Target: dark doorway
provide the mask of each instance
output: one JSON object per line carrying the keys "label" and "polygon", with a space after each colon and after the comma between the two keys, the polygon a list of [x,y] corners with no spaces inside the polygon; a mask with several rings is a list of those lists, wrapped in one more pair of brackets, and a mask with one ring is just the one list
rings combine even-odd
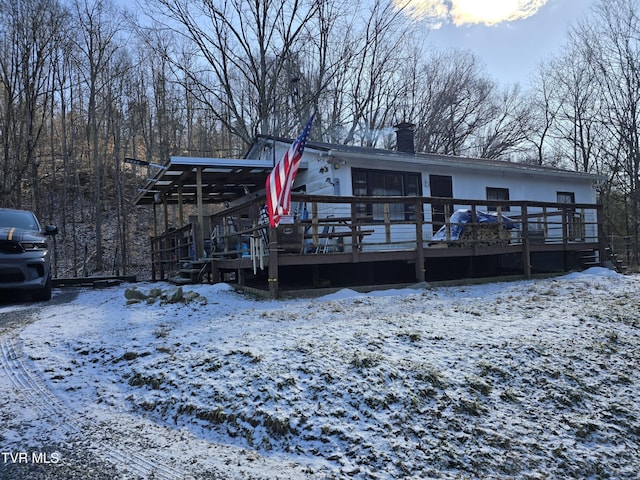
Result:
{"label": "dark doorway", "polygon": [[[430,189],[430,195],[434,197],[453,198],[452,180],[452,176],[433,175],[429,175]],[[434,235],[445,223],[446,217],[445,204],[439,204],[433,203],[431,207],[432,217],[432,226]],[[453,212],[449,212],[450,216]]]}

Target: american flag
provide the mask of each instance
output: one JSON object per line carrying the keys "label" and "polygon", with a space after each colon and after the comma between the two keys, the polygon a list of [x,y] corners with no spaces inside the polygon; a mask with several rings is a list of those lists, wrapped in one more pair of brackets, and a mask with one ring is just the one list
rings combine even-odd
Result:
{"label": "american flag", "polygon": [[273,168],[266,181],[267,208],[271,227],[277,227],[282,216],[290,214],[291,198],[291,190],[302,156],[310,131],[314,116],[313,114],[307,124],[301,133],[277,164]]}

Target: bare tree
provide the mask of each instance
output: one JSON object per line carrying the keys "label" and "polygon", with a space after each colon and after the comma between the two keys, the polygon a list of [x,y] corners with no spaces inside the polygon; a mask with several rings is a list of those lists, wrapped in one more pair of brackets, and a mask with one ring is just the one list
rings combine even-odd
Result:
{"label": "bare tree", "polygon": [[417,93],[415,98],[417,119],[416,138],[416,150],[420,151],[453,155],[467,154],[474,144],[472,138],[488,125],[493,116],[493,106],[490,98],[496,87],[491,81],[485,78],[477,59],[470,52],[452,51],[434,53],[419,71],[418,75],[422,80],[422,88]]}
{"label": "bare tree", "polygon": [[0,199],[14,191],[18,196],[12,202],[18,205],[22,203],[21,192],[19,186],[28,168],[32,208],[38,212],[41,208],[37,151],[44,127],[51,93],[51,76],[52,54],[55,50],[55,44],[59,37],[58,32],[62,25],[63,10],[56,0],[19,0],[0,2],[0,13],[3,17],[4,33],[1,43],[3,52],[0,58],[4,96],[4,152],[3,167],[5,176],[0,194]]}
{"label": "bare tree", "polygon": [[532,122],[529,104],[520,92],[520,88],[517,84],[510,87],[505,87],[503,91],[492,99],[493,106],[491,118],[487,125],[480,131],[477,140],[478,146],[476,147],[477,155],[482,158],[492,158],[496,159],[525,151],[525,142],[532,128]]}
{"label": "bare tree", "polygon": [[348,109],[344,112],[349,124],[343,143],[351,144],[357,136],[359,145],[373,146],[377,143],[383,130],[389,127],[402,100],[403,85],[397,74],[403,67],[405,62],[410,61],[408,45],[411,38],[410,28],[401,11],[395,8],[392,3],[384,0],[375,0],[360,29],[352,28],[349,43],[350,50],[344,53],[346,72],[343,88],[347,93]]}
{"label": "bare tree", "polygon": [[[208,106],[225,128],[241,139],[245,145],[250,144],[256,131],[271,132],[278,84],[289,79],[282,79],[289,57],[295,54],[293,47],[296,39],[304,30],[304,26],[317,12],[319,2],[310,0],[267,0],[259,2],[247,2],[243,0],[201,0],[196,2],[184,0],[155,0],[156,9],[152,12],[156,21],[164,18],[164,27],[169,29],[186,42],[176,44],[183,50],[169,57],[182,80],[201,103]],[[188,68],[176,61],[186,52],[198,58],[198,69]]]}
{"label": "bare tree", "polygon": [[100,93],[111,79],[108,74],[108,68],[116,51],[120,48],[120,44],[115,39],[121,28],[121,24],[114,6],[110,0],[75,0],[74,8],[80,27],[78,34],[78,65],[88,89],[87,134],[88,150],[91,156],[93,164],[95,215],[95,269],[100,272],[103,268],[103,255],[102,232],[103,200],[102,191],[103,185],[99,127],[101,120],[98,102]]}
{"label": "bare tree", "polygon": [[586,172],[593,172],[597,171],[598,153],[598,145],[603,143],[600,137],[602,133],[602,104],[600,94],[600,88],[592,66],[587,62],[579,50],[580,46],[570,44],[567,50],[553,63],[554,71],[550,73],[554,86],[552,94],[552,102],[558,110],[555,119],[555,135],[558,146],[564,150],[564,157],[569,159],[573,170]]}
{"label": "bare tree", "polygon": [[597,83],[597,101],[602,103],[598,107],[600,123],[608,132],[606,158],[619,160],[611,167],[626,195],[628,216],[627,230],[632,238],[632,252],[637,262],[640,252],[640,21],[638,3],[634,0],[599,0],[594,9],[594,16],[591,20],[582,22],[575,30],[574,40],[582,62],[589,66],[591,75]]}
{"label": "bare tree", "polygon": [[534,145],[536,154],[534,163],[538,165],[543,165],[548,162],[548,151],[552,148],[551,141],[551,132],[555,125],[561,106],[557,101],[554,91],[554,82],[556,75],[557,68],[554,61],[550,61],[541,64],[537,72],[537,76],[532,79],[532,89],[530,92],[531,117],[533,125],[529,135],[528,140]]}

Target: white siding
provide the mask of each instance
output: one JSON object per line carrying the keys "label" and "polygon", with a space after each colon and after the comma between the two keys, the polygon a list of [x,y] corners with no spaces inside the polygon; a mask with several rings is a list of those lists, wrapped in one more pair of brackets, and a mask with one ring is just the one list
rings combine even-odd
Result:
{"label": "white siding", "polygon": [[[594,183],[595,177],[569,174],[546,169],[539,171],[533,168],[525,170],[516,165],[499,168],[494,165],[484,167],[481,162],[463,164],[453,161],[448,165],[442,162],[430,163],[428,158],[412,157],[401,159],[379,157],[371,158],[358,157],[352,154],[342,156],[338,153],[333,157],[321,152],[306,148],[303,160],[308,168],[299,172],[293,187],[299,188],[304,185],[308,194],[315,195],[336,195],[349,196],[353,195],[351,175],[351,168],[375,169],[404,172],[416,172],[421,174],[422,196],[431,196],[429,181],[429,175],[443,175],[452,177],[453,197],[458,199],[485,200],[487,187],[508,189],[510,201],[557,202],[557,192],[574,192],[576,203],[596,204],[597,198]],[[393,243],[412,240],[415,236],[415,229],[410,225],[393,225],[390,238]],[[322,217],[350,217],[349,205],[344,205],[319,205],[318,214]],[[366,243],[373,244],[370,248],[383,249],[386,239],[386,233],[383,226],[376,225],[374,234],[366,238]],[[423,233],[426,242],[432,237],[431,225],[426,223]],[[424,221],[431,222],[431,211],[427,206],[424,213]],[[587,237],[595,237],[595,225],[587,231]],[[595,221],[595,214],[587,211],[587,221]],[[521,212],[513,208],[508,214],[517,215]],[[400,248],[399,244],[393,248]]]}

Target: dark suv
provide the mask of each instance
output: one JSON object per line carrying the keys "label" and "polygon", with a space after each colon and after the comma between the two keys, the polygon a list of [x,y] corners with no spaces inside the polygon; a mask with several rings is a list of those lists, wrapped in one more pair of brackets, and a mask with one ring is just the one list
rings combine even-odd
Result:
{"label": "dark suv", "polygon": [[49,237],[58,233],[56,226],[49,225],[43,231],[34,213],[29,211],[0,208],[0,290],[31,290],[33,300],[49,300],[51,296],[52,283],[51,282]]}

